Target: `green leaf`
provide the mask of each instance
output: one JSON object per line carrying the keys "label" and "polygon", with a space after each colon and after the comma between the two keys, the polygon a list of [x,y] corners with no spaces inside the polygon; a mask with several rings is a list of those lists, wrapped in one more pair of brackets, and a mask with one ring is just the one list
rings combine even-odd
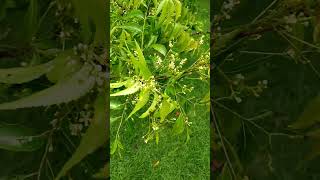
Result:
{"label": "green leaf", "polygon": [[[87,43],[92,39],[94,40],[94,44],[105,44],[107,37],[107,22],[105,18],[107,15],[107,10],[106,12],[107,6],[107,2],[103,0],[89,0],[91,1],[83,0],[72,0],[72,2],[74,6],[76,15],[79,19],[81,24],[81,32],[83,38]],[[93,24],[91,23],[92,21],[94,25],[94,29],[89,25]]]}
{"label": "green leaf", "polygon": [[115,141],[111,144],[111,148],[110,153],[111,155],[115,153],[118,147],[118,141],[116,138]]}
{"label": "green leaf", "polygon": [[174,101],[173,101],[169,98],[163,100],[160,106],[159,112],[160,118],[160,122],[163,122],[168,115],[175,109],[176,109],[177,105],[178,104]]}
{"label": "green leaf", "polygon": [[149,69],[146,62],[142,51],[138,43],[136,42],[138,41],[135,41],[136,45],[136,50],[138,55],[139,61],[139,66],[140,72],[143,78],[144,77],[145,79],[149,79],[152,75],[152,74]]}
{"label": "green leaf", "polygon": [[139,118],[144,118],[150,115],[150,113],[151,113],[156,110],[156,106],[158,103],[159,99],[159,95],[155,92],[154,93],[154,97],[151,105],[150,106]]}
{"label": "green leaf", "polygon": [[157,15],[162,11],[165,6],[167,6],[168,0],[162,0],[159,5],[158,4],[157,10],[155,14],[156,15]]}
{"label": "green leaf", "polygon": [[306,107],[303,112],[300,116],[297,121],[290,125],[289,126],[290,128],[295,129],[304,129],[310,127],[319,122],[320,122],[320,96],[317,96],[317,97],[310,101]]}
{"label": "green leaf", "polygon": [[139,82],[137,82],[135,83],[126,89],[120,91],[112,94],[109,95],[111,96],[123,96],[133,94],[140,90],[141,86],[141,83]]}
{"label": "green leaf", "polygon": [[172,40],[170,39],[178,38],[181,34],[181,33],[184,29],[185,27],[179,23],[176,23],[173,28],[172,32],[169,39]]}
{"label": "green leaf", "polygon": [[31,95],[15,101],[6,103],[0,104],[0,110],[22,108],[33,107],[46,106],[63,103],[66,103],[77,99],[84,95],[92,89],[95,83],[95,78],[90,73],[92,69],[92,65],[84,65],[81,70],[80,70],[71,77],[54,85],[47,89],[35,93]]}
{"label": "green leaf", "polygon": [[11,151],[34,151],[40,148],[43,145],[44,139],[35,135],[31,129],[25,127],[14,125],[3,125],[1,126],[0,127],[0,149],[3,149]]}
{"label": "green leaf", "polygon": [[126,16],[126,18],[135,18],[136,17],[142,19],[144,18],[144,15],[141,10],[133,10],[129,12],[128,12]]}
{"label": "green leaf", "polygon": [[180,1],[178,0],[174,0],[175,8],[176,17],[175,17],[177,21],[181,16],[182,6],[182,5]]}
{"label": "green leaf", "polygon": [[319,43],[320,35],[320,14],[317,18],[316,16],[315,24],[313,32],[313,40],[315,43]]}
{"label": "green leaf", "polygon": [[77,164],[88,155],[92,153],[107,142],[108,137],[107,136],[107,122],[106,109],[107,105],[106,102],[107,98],[106,93],[103,92],[98,95],[94,106],[95,108],[94,113],[94,117],[89,127],[86,132],[82,137],[81,141],[78,147],[69,160],[68,160],[59,173],[56,178],[56,180],[60,179],[63,176],[74,166]]}
{"label": "green leaf", "polygon": [[155,133],[156,144],[158,145],[159,141],[159,132],[157,130]]}
{"label": "green leaf", "polygon": [[138,33],[142,32],[142,28],[139,24],[133,23],[125,25],[121,26],[118,26],[118,28],[125,29],[134,33]]}
{"label": "green leaf", "polygon": [[123,105],[123,104],[118,101],[114,100],[110,100],[110,109],[113,110],[117,110],[122,109]]}
{"label": "green leaf", "polygon": [[146,104],[149,100],[151,88],[150,87],[146,87],[140,92],[139,97],[139,98],[134,108],[127,118],[128,119],[134,114],[146,105]]}
{"label": "green leaf", "polygon": [[119,88],[123,86],[129,87],[134,84],[134,80],[132,79],[128,79],[128,80],[120,82],[112,83],[110,83],[110,88],[112,89]]}
{"label": "green leaf", "polygon": [[24,31],[24,35],[29,39],[27,40],[31,40],[37,31],[38,27],[39,15],[39,9],[38,0],[29,0],[29,5],[27,13],[25,17],[25,21],[24,22],[26,23]]}
{"label": "green leaf", "polygon": [[77,57],[73,55],[73,51],[72,50],[68,50],[68,51],[61,52],[53,61],[53,67],[46,75],[47,77],[50,81],[55,83],[71,75],[77,71],[81,68],[82,64]]}
{"label": "green leaf", "polygon": [[185,121],[184,123],[185,118],[183,114],[182,115],[182,112],[176,121],[173,127],[173,133],[176,134],[180,134],[184,131],[185,125]]}
{"label": "green leaf", "polygon": [[167,52],[167,50],[165,46],[161,44],[153,44],[151,47],[160,53],[165,56]]}
{"label": "green leaf", "polygon": [[38,78],[49,71],[53,66],[53,62],[51,61],[49,62],[44,64],[28,67],[20,67],[4,69],[0,69],[0,82],[2,83],[15,84],[19,84],[31,81]]}

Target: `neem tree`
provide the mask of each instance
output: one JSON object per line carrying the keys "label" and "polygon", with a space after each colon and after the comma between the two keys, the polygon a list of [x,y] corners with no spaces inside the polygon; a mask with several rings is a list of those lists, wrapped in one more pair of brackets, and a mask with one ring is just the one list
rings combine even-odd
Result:
{"label": "neem tree", "polygon": [[[190,101],[190,95],[188,94],[196,88],[208,87],[209,73],[209,46],[203,42],[208,42],[208,31],[204,29],[203,24],[196,19],[197,10],[192,1],[168,0],[149,0],[145,1],[137,0],[128,1],[114,0],[111,3],[111,45],[110,54],[111,60],[110,64],[111,74],[110,94],[111,98],[111,122],[112,136],[111,155],[118,149],[124,149],[121,143],[122,125],[128,121],[135,121],[135,123],[144,123],[149,124],[144,137],[145,144],[154,138],[157,144],[159,140],[159,132],[173,124],[173,130],[175,134],[179,134],[185,131],[188,139],[189,137],[191,123],[186,113],[191,104],[204,103],[208,103],[209,99],[207,95],[207,102],[204,97]],[[200,87],[193,87],[187,78],[194,78],[200,80]]]}

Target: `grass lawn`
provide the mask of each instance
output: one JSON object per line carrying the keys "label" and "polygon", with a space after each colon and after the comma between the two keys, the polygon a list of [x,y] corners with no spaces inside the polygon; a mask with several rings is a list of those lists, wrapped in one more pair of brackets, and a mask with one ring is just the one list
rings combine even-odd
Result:
{"label": "grass lawn", "polygon": [[[190,108],[189,115],[189,119],[192,123],[191,128],[192,133],[190,136],[190,141],[185,145],[186,136],[186,132],[180,135],[173,136],[170,128],[166,128],[166,131],[161,131],[159,143],[157,146],[154,139],[146,144],[143,140],[142,137],[147,129],[141,119],[134,120],[136,122],[125,123],[125,129],[122,135],[121,141],[124,146],[124,151],[121,152],[122,158],[116,153],[111,158],[111,179],[163,179],[167,180],[192,179],[209,179],[210,175],[210,143],[209,114],[208,107],[204,105],[196,105],[195,108]],[[197,95],[209,90],[208,87],[204,86],[195,86],[194,94]],[[115,126],[111,130],[111,132],[116,130]],[[159,162],[156,167],[155,165],[158,160]]]}

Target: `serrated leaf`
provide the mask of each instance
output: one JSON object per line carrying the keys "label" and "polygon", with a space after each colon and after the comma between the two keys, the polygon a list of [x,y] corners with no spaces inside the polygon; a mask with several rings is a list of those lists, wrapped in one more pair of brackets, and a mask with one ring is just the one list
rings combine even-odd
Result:
{"label": "serrated leaf", "polygon": [[19,84],[31,81],[38,78],[49,71],[53,66],[53,62],[51,61],[49,62],[44,64],[28,67],[20,67],[4,69],[0,69],[0,82],[2,83],[15,84]]}
{"label": "serrated leaf", "polygon": [[165,4],[168,3],[168,0],[162,0],[159,5],[158,4],[157,10],[155,14],[156,15],[157,15],[163,10],[164,6],[168,6]]}
{"label": "serrated leaf", "polygon": [[88,155],[92,153],[106,143],[108,138],[107,135],[107,117],[106,115],[107,99],[106,93],[102,92],[97,97],[95,101],[94,109],[94,117],[89,127],[86,132],[82,137],[81,141],[75,152],[73,153],[72,157],[68,160],[59,173],[56,178],[56,180],[57,180],[64,176],[71,168],[77,164]]}
{"label": "serrated leaf", "polygon": [[50,81],[55,83],[71,75],[80,69],[82,65],[79,60],[78,57],[75,57],[72,50],[68,50],[68,51],[61,52],[53,61],[53,66],[51,70],[46,74],[47,77]]}
{"label": "serrated leaf", "polygon": [[303,112],[300,116],[297,121],[290,125],[289,127],[293,129],[304,129],[309,127],[319,122],[320,122],[320,96],[317,96],[317,97],[310,101],[306,107]]}
{"label": "serrated leaf", "polygon": [[89,74],[91,73],[92,67],[91,65],[85,65],[79,71],[69,78],[54,85],[47,89],[35,93],[31,95],[15,101],[6,103],[0,104],[0,110],[22,108],[33,107],[46,106],[63,103],[66,103],[77,99],[84,95],[92,89],[95,83],[95,78]]}
{"label": "serrated leaf", "polygon": [[180,1],[178,0],[174,0],[175,8],[175,12],[176,16],[175,19],[177,20],[181,17],[182,5]]}
{"label": "serrated leaf", "polygon": [[11,151],[34,151],[40,148],[43,144],[43,140],[45,140],[40,137],[34,137],[36,136],[31,129],[25,127],[14,125],[4,125],[0,126],[0,149],[3,149]]}
{"label": "serrated leaf", "polygon": [[167,52],[167,50],[165,46],[161,44],[153,44],[151,47],[160,53],[165,56]]}
{"label": "serrated leaf", "polygon": [[142,51],[138,43],[136,42],[138,41],[135,41],[137,54],[138,54],[139,62],[139,66],[140,72],[143,78],[144,77],[145,79],[149,79],[152,75],[152,74],[149,69],[146,62]]}
{"label": "serrated leaf", "polygon": [[151,88],[150,87],[146,87],[140,92],[139,97],[136,104],[134,108],[127,118],[128,119],[134,114],[138,111],[144,107],[149,100]]}
{"label": "serrated leaf", "polygon": [[109,95],[111,96],[123,96],[133,94],[140,90],[141,86],[140,82],[137,82],[135,83],[131,86],[126,89],[120,91],[112,94]]}
{"label": "serrated leaf", "polygon": [[152,102],[150,106],[139,118],[144,118],[150,115],[150,113],[151,113],[156,110],[156,106],[158,103],[159,99],[159,95],[155,92],[154,93],[154,97]]}
{"label": "serrated leaf", "polygon": [[182,31],[184,30],[184,26],[179,23],[175,23],[174,27],[173,28],[172,33],[170,35],[169,40],[176,39],[180,36]]}
{"label": "serrated leaf", "polygon": [[185,119],[183,114],[181,113],[177,120],[176,121],[173,127],[173,133],[176,134],[181,134],[184,130],[185,126],[185,122],[184,119]]}

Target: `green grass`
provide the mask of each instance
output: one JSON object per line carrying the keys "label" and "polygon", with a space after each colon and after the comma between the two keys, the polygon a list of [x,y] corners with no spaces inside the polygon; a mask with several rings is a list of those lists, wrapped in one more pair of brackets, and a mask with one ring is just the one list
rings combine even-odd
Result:
{"label": "green grass", "polygon": [[[133,133],[126,133],[122,140],[122,144],[129,144],[125,148],[125,150],[122,154],[122,159],[117,154],[111,158],[111,178],[114,179],[191,179],[209,179],[209,162],[210,158],[209,153],[209,139],[210,141],[209,134],[210,130],[208,125],[209,121],[207,112],[202,109],[205,107],[196,107],[196,116],[192,117],[192,133],[190,141],[185,145],[185,135],[178,136],[170,136],[170,132],[165,132],[160,135],[160,141],[158,145],[153,141],[149,142],[146,145],[141,138],[145,132],[143,132],[144,128],[139,128],[139,124],[132,127],[127,127],[126,131],[136,131]],[[153,168],[153,165],[155,161],[159,161],[159,165]]]}
{"label": "green grass", "polygon": [[[209,179],[210,175],[210,137],[209,120],[210,122],[208,107],[205,105],[196,105],[195,108],[190,108],[189,114],[189,121],[192,121],[191,130],[190,141],[185,144],[186,136],[186,132],[180,135],[174,136],[172,133],[170,128],[165,128],[166,131],[160,131],[160,138],[158,146],[154,140],[144,143],[142,137],[146,132],[147,128],[144,122],[145,120],[138,119],[133,122],[125,123],[125,126],[122,132],[121,141],[124,146],[124,151],[121,152],[122,158],[116,153],[111,158],[111,179],[164,179],[168,180],[191,179]],[[208,86],[195,86],[195,90],[194,95],[198,95],[208,91]],[[159,161],[158,166],[154,167],[154,163]],[[111,130],[111,132],[115,130],[116,125]]]}

